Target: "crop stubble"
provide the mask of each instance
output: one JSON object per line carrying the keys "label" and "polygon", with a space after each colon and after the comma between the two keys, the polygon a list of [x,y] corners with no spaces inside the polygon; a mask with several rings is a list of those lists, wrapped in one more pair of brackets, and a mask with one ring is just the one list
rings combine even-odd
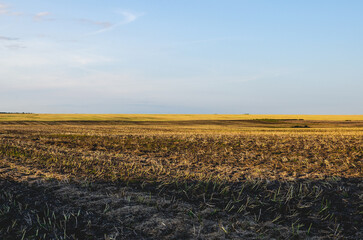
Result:
{"label": "crop stubble", "polygon": [[[337,122],[277,121],[259,120],[255,121],[200,121],[156,122],[4,122],[0,125],[1,183],[2,188],[0,222],[17,220],[13,226],[0,228],[0,235],[5,237],[22,236],[29,238],[81,238],[91,235],[101,239],[106,238],[199,238],[203,239],[218,238],[345,238],[358,239],[363,236],[362,222],[363,204],[362,186],[363,168],[363,130],[361,122]],[[26,195],[37,197],[45,196],[37,202],[47,202],[54,207],[54,219],[45,227],[36,220],[48,210],[27,201]],[[9,205],[9,198],[22,205],[32,205],[33,212],[19,211],[19,206]],[[68,214],[68,227],[58,215]],[[84,198],[91,198],[92,205],[85,203]],[[33,221],[24,221],[26,212]],[[75,227],[75,221],[80,223]]]}

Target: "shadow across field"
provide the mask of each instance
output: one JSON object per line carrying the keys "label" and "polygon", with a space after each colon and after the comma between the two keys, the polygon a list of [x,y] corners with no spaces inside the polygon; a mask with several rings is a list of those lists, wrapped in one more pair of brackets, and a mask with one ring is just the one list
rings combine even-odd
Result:
{"label": "shadow across field", "polygon": [[[262,238],[288,238],[313,236],[324,238],[337,238],[341,237],[355,239],[361,239],[363,235],[363,227],[361,223],[363,219],[362,211],[363,207],[363,189],[362,178],[338,179],[332,179],[316,180],[302,179],[295,181],[272,181],[257,179],[238,182],[225,182],[225,183],[194,181],[163,184],[149,188],[143,188],[160,195],[172,197],[193,204],[196,208],[196,212],[191,214],[198,219],[200,213],[207,209],[211,215],[205,217],[216,221],[226,218],[231,220],[226,225],[231,231],[230,237],[235,238],[244,236],[236,234],[245,231],[257,231]],[[250,228],[245,226],[247,220],[255,226]],[[235,223],[232,219],[238,219]]]}
{"label": "shadow across field", "polygon": [[61,188],[59,184],[52,183],[30,185],[26,183],[0,179],[0,239],[85,239],[89,238],[102,239],[109,228],[112,228],[116,222],[112,222],[108,219],[106,220],[103,216],[92,210],[92,208],[88,209],[82,208],[64,199],[57,193],[57,189]]}
{"label": "shadow across field", "polygon": [[285,181],[248,180],[239,182],[218,183],[195,181],[166,184],[162,183],[91,182],[68,182],[53,180],[44,181],[38,177],[30,181],[15,181],[8,179],[0,179],[0,227],[0,239],[26,238],[47,239],[103,239],[107,237],[114,239],[220,239],[252,238],[269,239],[274,238],[283,239],[306,238],[313,236],[319,239],[341,238],[348,239],[359,239],[363,238],[362,198],[363,190],[362,179],[342,179]]}

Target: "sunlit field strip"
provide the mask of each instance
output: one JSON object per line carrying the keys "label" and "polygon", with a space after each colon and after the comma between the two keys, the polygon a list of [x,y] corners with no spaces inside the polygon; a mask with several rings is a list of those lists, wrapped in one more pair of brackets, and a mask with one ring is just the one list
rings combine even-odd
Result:
{"label": "sunlit field strip", "polygon": [[226,115],[222,114],[0,114],[0,121],[179,121],[202,120],[242,120],[265,119],[298,119],[320,121],[363,121],[363,115],[271,115],[249,114]]}

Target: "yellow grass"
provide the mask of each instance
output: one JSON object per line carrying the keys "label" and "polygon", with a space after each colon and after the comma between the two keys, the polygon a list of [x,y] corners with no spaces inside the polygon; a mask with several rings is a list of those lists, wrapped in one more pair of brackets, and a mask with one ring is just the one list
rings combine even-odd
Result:
{"label": "yellow grass", "polygon": [[230,114],[226,115],[220,114],[0,114],[0,121],[178,121],[201,120],[241,120],[264,119],[294,119],[334,121],[344,121],[348,120],[353,121],[363,121],[363,115],[268,115],[252,114],[250,115],[246,114],[234,115]]}

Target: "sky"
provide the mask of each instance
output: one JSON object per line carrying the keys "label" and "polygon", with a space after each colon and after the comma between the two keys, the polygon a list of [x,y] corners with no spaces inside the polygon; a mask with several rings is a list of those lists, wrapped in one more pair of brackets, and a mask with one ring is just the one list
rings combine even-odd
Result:
{"label": "sky", "polygon": [[131,0],[127,1],[117,0],[0,0],[0,112],[69,113],[162,113],[217,114],[363,114],[363,0],[318,0],[292,1],[274,0]]}

